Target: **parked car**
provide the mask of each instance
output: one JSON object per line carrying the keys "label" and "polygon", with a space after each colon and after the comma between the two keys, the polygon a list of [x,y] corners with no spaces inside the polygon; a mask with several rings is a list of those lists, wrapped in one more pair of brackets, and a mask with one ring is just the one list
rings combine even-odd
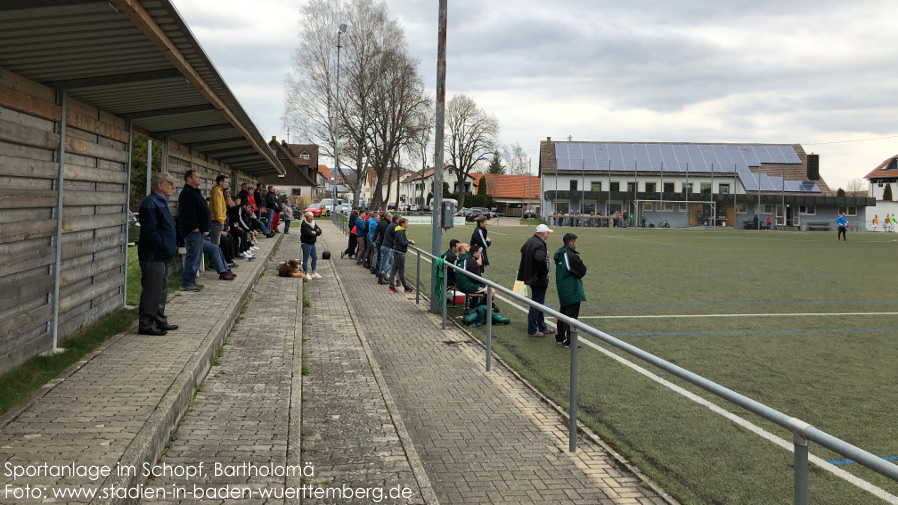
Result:
{"label": "parked car", "polygon": [[129,210],[128,213],[128,242],[131,243],[137,244],[139,240],[140,232],[140,225],[138,217],[134,213]]}
{"label": "parked car", "polygon": [[455,215],[457,217],[466,217],[469,210],[469,209],[465,207],[458,210]]}
{"label": "parked car", "polygon": [[338,205],[336,212],[340,214],[347,215],[351,214],[352,208],[351,204],[345,203]]}
{"label": "parked car", "polygon": [[312,212],[314,217],[322,217],[327,216],[328,209],[321,204],[323,203],[313,203],[306,208],[304,212]]}
{"label": "parked car", "polygon": [[[326,199],[322,199],[320,203],[326,208],[328,209],[332,209],[334,205],[335,200],[331,198],[324,198]],[[336,198],[336,206],[338,207],[342,204],[344,203],[343,200],[338,198],[337,200]]]}
{"label": "parked car", "polygon": [[538,217],[536,212],[531,210],[529,210],[525,212],[524,211],[523,218],[528,219],[535,219]]}
{"label": "parked car", "polygon": [[485,215],[490,219],[490,213],[489,209],[484,208],[480,207],[475,207],[470,209],[466,216],[466,221],[473,221],[481,215]]}
{"label": "parked car", "polygon": [[432,213],[432,207],[428,205],[428,206],[423,207],[423,210],[421,210],[425,213]]}
{"label": "parked car", "polygon": [[418,212],[419,210],[417,206],[418,205],[413,204],[408,207],[408,211],[411,212]]}

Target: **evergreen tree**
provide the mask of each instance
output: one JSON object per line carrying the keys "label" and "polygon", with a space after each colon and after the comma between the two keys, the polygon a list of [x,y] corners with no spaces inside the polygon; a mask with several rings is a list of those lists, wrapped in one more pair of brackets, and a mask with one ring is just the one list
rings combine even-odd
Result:
{"label": "evergreen tree", "polygon": [[837,197],[845,197],[845,191],[840,186],[837,191]]}
{"label": "evergreen tree", "polygon": [[886,183],[885,188],[883,194],[883,200],[888,201],[892,201],[893,199],[893,195],[890,183]]}
{"label": "evergreen tree", "polygon": [[488,194],[487,185],[487,178],[484,176],[485,177],[481,177],[480,182],[478,185],[477,192],[476,194],[479,196],[485,196]]}
{"label": "evergreen tree", "polygon": [[486,173],[493,174],[505,174],[506,172],[505,167],[501,163],[500,155],[498,151],[493,153],[493,158],[491,159]]}

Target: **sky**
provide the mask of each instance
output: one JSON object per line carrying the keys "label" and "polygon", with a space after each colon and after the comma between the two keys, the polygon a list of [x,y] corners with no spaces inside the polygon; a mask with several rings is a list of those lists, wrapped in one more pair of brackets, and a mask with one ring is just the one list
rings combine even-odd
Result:
{"label": "sky", "polygon": [[[447,37],[447,99],[462,92],[499,119],[501,144],[520,143],[537,166],[540,139],[587,141],[797,143],[820,156],[821,174],[831,188],[845,187],[851,179],[862,178],[884,160],[898,154],[898,32],[893,25],[898,16],[898,3],[890,0],[627,0],[563,0],[552,2],[529,0],[455,0],[449,2]],[[173,0],[174,4],[234,94],[265,137],[288,138],[281,122],[284,105],[283,83],[298,43],[301,0]],[[438,1],[386,0],[391,15],[403,25],[411,54],[418,59],[425,86],[435,94],[436,78]]]}

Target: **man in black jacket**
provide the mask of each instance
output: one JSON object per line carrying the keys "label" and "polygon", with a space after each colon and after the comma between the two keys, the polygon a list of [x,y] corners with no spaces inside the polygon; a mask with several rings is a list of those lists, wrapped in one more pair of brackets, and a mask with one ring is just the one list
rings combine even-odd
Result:
{"label": "man in black jacket", "polygon": [[[459,245],[460,241],[457,239],[450,239],[449,249],[440,257],[445,261],[453,265],[457,264],[459,249]],[[455,280],[455,270],[447,267],[447,286],[452,285],[456,285]]]}
{"label": "man in black jacket", "polygon": [[358,216],[358,208],[353,208],[349,216],[347,225],[349,229],[349,240],[347,249],[341,252],[341,259],[348,255],[351,259],[354,256],[357,245],[357,235],[351,232],[354,228],[356,220]]}
{"label": "man in black jacket", "polygon": [[[257,185],[253,194],[254,201],[255,201],[257,206],[256,217],[261,221],[262,216],[265,215],[265,205],[263,197],[262,190],[265,187],[261,183]],[[268,224],[270,227],[270,222]]]}
{"label": "man in black jacket", "polygon": [[372,259],[371,264],[372,265],[371,270],[372,274],[378,274],[378,268],[381,262],[381,253],[380,249],[384,239],[384,234],[391,221],[391,213],[387,212],[381,214],[380,219],[375,229],[372,241],[376,245],[371,254]]}
{"label": "man in black jacket", "polygon": [[[536,233],[525,242],[521,249],[521,258],[518,271],[517,280],[522,281],[531,288],[531,300],[541,304],[545,304],[545,297],[549,282],[548,277],[550,270],[550,258],[547,251],[546,240],[553,231],[544,224],[540,224],[536,229]],[[528,337],[542,337],[556,332],[548,328],[544,320],[544,313],[531,306],[528,313]]]}
{"label": "man in black jacket", "polygon": [[185,291],[200,291],[203,286],[196,283],[196,275],[205,252],[209,253],[211,264],[219,274],[219,280],[233,280],[237,277],[229,269],[220,248],[205,240],[202,235],[211,229],[211,215],[210,210],[199,188],[201,179],[197,170],[187,170],[184,175],[185,185],[179,197],[178,203],[179,209],[179,225],[181,233],[184,238],[186,253],[184,269],[182,274],[181,289]]}

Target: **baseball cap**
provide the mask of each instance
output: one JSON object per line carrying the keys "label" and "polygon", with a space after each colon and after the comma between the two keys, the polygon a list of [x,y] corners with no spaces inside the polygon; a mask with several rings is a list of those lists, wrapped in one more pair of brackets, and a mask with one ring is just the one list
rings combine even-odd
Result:
{"label": "baseball cap", "polygon": [[165,172],[161,172],[156,174],[152,175],[151,180],[151,184],[155,185],[164,182],[170,182],[177,185],[177,179],[169,173]]}
{"label": "baseball cap", "polygon": [[543,232],[553,233],[553,229],[552,231],[548,226],[544,224],[539,224],[536,229],[536,233],[545,233]]}

